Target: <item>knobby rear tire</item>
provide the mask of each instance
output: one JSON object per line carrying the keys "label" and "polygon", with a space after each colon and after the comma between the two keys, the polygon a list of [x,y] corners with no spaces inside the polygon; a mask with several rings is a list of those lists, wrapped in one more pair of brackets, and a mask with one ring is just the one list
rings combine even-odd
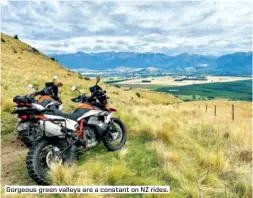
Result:
{"label": "knobby rear tire", "polygon": [[37,184],[42,185],[49,185],[50,183],[49,181],[41,171],[39,167],[39,155],[41,150],[49,143],[48,140],[44,139],[42,139],[31,147],[28,152],[26,160],[26,163],[27,171],[32,180],[34,180]]}
{"label": "knobby rear tire", "polygon": [[[44,147],[45,148],[48,145],[52,145],[61,147],[62,149],[67,144],[62,140],[58,139],[50,140],[46,139],[42,139],[40,140],[34,144],[32,146],[29,150],[27,155],[26,162],[27,171],[29,175],[37,184],[42,185],[50,185],[51,181],[47,177],[47,175],[39,165],[40,161],[39,159],[40,155],[40,153]],[[72,161],[74,158],[74,153],[70,153],[64,161],[63,163],[69,165],[70,165]]]}

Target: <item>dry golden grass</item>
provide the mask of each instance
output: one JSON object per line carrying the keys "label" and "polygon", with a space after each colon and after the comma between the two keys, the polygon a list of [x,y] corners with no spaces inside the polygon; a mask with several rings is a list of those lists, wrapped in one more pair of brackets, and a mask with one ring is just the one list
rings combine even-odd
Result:
{"label": "dry golden grass", "polygon": [[14,104],[12,100],[8,99],[7,100],[3,100],[2,103],[2,110],[6,112],[11,112],[13,110]]}
{"label": "dry golden grass", "polygon": [[[200,103],[201,108],[195,107],[193,103],[188,103],[180,104],[179,110],[174,106],[158,105],[141,106],[131,105],[126,106],[124,111],[118,112],[118,116],[128,125],[129,136],[135,139],[144,139],[146,143],[142,149],[150,148],[154,150],[157,154],[159,162],[159,171],[163,171],[158,178],[158,182],[169,181],[172,191],[171,198],[181,192],[185,195],[199,196],[208,197],[213,195],[217,197],[227,196],[236,197],[241,193],[245,197],[251,196],[251,145],[251,123],[248,123],[251,109],[251,103],[246,103],[236,102],[236,106],[240,119],[232,121],[230,117],[223,117],[222,111],[215,118],[213,114],[203,111],[204,105]],[[89,178],[96,184],[110,184],[115,185],[121,183],[129,184],[133,181],[138,184],[142,183],[141,177],[136,177],[139,173],[131,169],[130,161],[134,158],[132,149],[135,145],[130,145],[118,152],[114,159],[116,164],[104,163],[102,162],[108,158],[96,158],[87,162],[79,167],[88,171]],[[225,110],[226,104],[229,108],[232,102],[216,101],[216,105],[220,107],[220,110]],[[144,154],[139,156],[144,160],[148,157]],[[148,172],[152,170],[152,164],[149,169],[143,170]],[[152,177],[157,179],[157,175],[152,175]],[[249,112],[241,111],[241,105],[244,110]],[[138,162],[134,165],[138,167]]]}
{"label": "dry golden grass", "polygon": [[118,156],[120,160],[124,160],[126,157],[126,153],[127,155],[128,150],[124,148],[123,148],[119,151]]}

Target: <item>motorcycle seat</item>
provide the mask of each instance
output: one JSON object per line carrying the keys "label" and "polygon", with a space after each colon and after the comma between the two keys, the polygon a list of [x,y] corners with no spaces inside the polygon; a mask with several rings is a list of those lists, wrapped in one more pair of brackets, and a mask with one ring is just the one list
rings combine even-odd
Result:
{"label": "motorcycle seat", "polygon": [[76,109],[70,114],[67,113],[63,113],[63,112],[59,110],[54,108],[55,109],[51,109],[45,114],[59,116],[69,119],[77,121],[78,118],[82,115],[87,112],[88,110],[85,112],[84,112],[83,108],[82,110],[80,109]]}

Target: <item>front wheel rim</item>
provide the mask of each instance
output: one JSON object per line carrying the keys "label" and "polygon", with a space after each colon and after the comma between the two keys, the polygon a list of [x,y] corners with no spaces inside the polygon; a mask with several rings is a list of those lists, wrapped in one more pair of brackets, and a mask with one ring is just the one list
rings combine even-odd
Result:
{"label": "front wheel rim", "polygon": [[[110,129],[107,135],[107,137],[108,143],[109,143],[114,146],[117,146],[121,144],[123,137],[123,131],[120,125],[119,124],[114,122],[114,124],[113,122],[114,127],[110,126]],[[115,130],[116,128],[116,132]]]}

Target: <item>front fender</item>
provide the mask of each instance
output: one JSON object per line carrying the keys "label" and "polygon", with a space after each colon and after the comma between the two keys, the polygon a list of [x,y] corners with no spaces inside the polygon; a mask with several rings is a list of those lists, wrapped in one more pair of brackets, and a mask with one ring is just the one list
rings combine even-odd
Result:
{"label": "front fender", "polygon": [[106,106],[108,110],[110,110],[112,112],[117,112],[117,110],[116,109],[109,106]]}

